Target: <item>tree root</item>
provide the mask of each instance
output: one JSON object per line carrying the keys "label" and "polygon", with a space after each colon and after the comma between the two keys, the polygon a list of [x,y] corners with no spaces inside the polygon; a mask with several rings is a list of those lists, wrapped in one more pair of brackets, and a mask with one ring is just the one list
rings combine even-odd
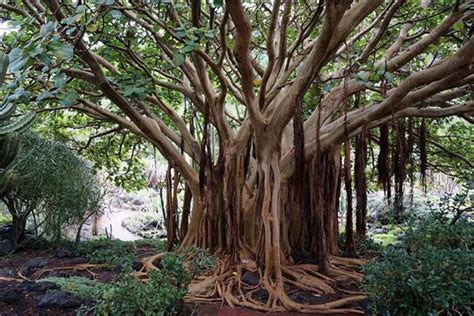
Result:
{"label": "tree root", "polygon": [[[365,299],[367,297],[363,293],[344,290],[336,288],[336,281],[342,279],[360,281],[363,275],[353,270],[359,265],[362,264],[364,260],[335,257],[331,257],[331,266],[328,277],[318,273],[318,266],[310,264],[282,265],[283,286],[279,286],[273,282],[263,280],[263,276],[260,270],[255,269],[259,274],[259,284],[251,286],[242,281],[242,272],[248,267],[240,263],[234,265],[228,256],[220,259],[215,272],[211,275],[201,276],[195,279],[189,286],[186,301],[200,303],[221,302],[233,307],[237,306],[249,308],[264,312],[284,312],[289,310],[304,313],[337,314],[351,315],[364,313],[359,309],[345,306]],[[288,286],[319,296],[325,295],[335,297],[332,301],[316,304],[299,303],[290,298],[287,293]],[[142,259],[143,266],[141,270],[133,274],[138,278],[146,281],[147,273],[158,268],[156,264],[166,253],[162,253],[148,257]]]}
{"label": "tree root", "polygon": [[18,278],[6,277],[0,277],[0,281],[13,282],[21,282],[19,283],[26,281],[22,278]]}
{"label": "tree root", "polygon": [[[86,263],[84,264],[79,264],[71,266],[58,267],[52,268],[42,269],[37,271],[30,276],[30,279],[34,279],[35,280],[40,278],[44,273],[61,270],[85,271],[89,272],[93,277],[94,279],[97,275],[98,274],[93,272],[89,269],[98,268],[103,268],[108,266],[105,264],[94,264]],[[22,269],[20,269],[19,275],[21,275]]]}
{"label": "tree root", "polygon": [[[343,308],[351,303],[363,300],[367,297],[363,293],[340,290],[334,287],[336,279],[341,277],[359,280],[360,273],[348,270],[354,265],[332,267],[330,273],[334,278],[318,274],[316,265],[298,265],[282,266],[284,287],[280,287],[271,282],[263,282],[261,272],[260,283],[255,286],[251,286],[241,281],[242,265],[230,265],[228,260],[220,261],[216,274],[198,278],[191,283],[186,300],[193,302],[215,302],[219,300],[231,306],[241,306],[265,312],[281,312],[290,310],[304,313],[339,314],[364,314],[359,308]],[[286,292],[288,286],[318,295],[328,295],[334,297],[334,301],[318,304],[299,303],[290,298]],[[265,293],[263,297],[257,298],[256,293]]]}

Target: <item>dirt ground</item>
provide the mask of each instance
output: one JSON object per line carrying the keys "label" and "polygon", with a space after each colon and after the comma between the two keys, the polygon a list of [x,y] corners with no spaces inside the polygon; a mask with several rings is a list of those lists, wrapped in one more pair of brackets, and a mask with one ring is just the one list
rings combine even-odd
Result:
{"label": "dirt ground", "polygon": [[[72,266],[86,267],[89,262],[87,258],[74,256],[70,254],[59,254],[50,250],[35,250],[31,249],[22,251],[10,256],[0,257],[0,316],[13,315],[76,315],[76,307],[41,307],[40,301],[46,294],[58,289],[53,283],[45,282],[34,282],[38,279],[49,277],[62,277],[81,276],[95,279],[99,282],[108,283],[117,279],[119,272],[103,267],[98,267],[78,269],[68,269]],[[262,313],[242,308],[233,308],[218,303],[214,304],[203,304],[197,305],[186,302],[184,315],[215,315],[230,316],[247,315],[251,316],[268,315],[302,315],[297,313]],[[293,292],[294,297],[303,302],[316,303],[331,299],[327,297],[314,297],[301,293]],[[153,249],[145,247],[138,250],[138,257],[144,257],[153,253]],[[358,290],[355,284],[345,284],[349,290]],[[80,303],[86,306],[93,306],[93,301]],[[351,307],[362,307],[358,305]]]}

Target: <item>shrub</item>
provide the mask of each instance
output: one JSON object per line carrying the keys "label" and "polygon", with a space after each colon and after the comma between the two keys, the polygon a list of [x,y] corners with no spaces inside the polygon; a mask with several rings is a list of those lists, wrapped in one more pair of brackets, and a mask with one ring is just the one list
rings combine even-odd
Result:
{"label": "shrub", "polygon": [[97,315],[175,315],[179,313],[182,307],[182,303],[187,291],[188,285],[191,279],[183,265],[183,255],[171,254],[164,257],[161,262],[161,269],[150,272],[148,282],[139,281],[129,274],[124,274],[119,282],[107,288],[104,292],[102,298],[97,305]]}
{"label": "shrub", "polygon": [[24,234],[27,220],[33,218],[35,232],[39,228],[43,233],[54,241],[59,242],[66,227],[73,225],[81,225],[85,218],[99,211],[99,205],[102,195],[94,180],[93,174],[87,163],[68,149],[62,144],[55,141],[43,139],[36,135],[26,134],[21,138],[20,151],[11,167],[13,171],[17,174],[14,189],[2,199],[8,208],[13,220],[13,225],[16,229],[16,240],[20,240]]}
{"label": "shrub", "polygon": [[474,225],[463,218],[453,222],[453,215],[437,211],[419,221],[411,223],[401,244],[387,249],[383,254],[381,259],[365,266],[364,271],[366,275],[363,285],[364,290],[369,294],[374,297],[377,302],[384,305],[399,315],[422,315],[458,312],[468,314],[472,312],[470,305],[474,299],[473,265],[474,259],[474,252],[472,248],[474,241]]}
{"label": "shrub", "polygon": [[127,242],[119,240],[112,240],[105,238],[97,238],[80,243],[77,248],[76,251],[78,255],[87,257],[94,263],[108,264],[112,267],[116,267],[119,266],[127,270],[132,265],[135,260],[134,253],[136,249],[134,242]]}
{"label": "shrub", "polygon": [[102,296],[103,292],[107,286],[107,285],[85,277],[73,276],[67,278],[59,277],[51,277],[42,279],[37,282],[42,282],[46,281],[54,283],[58,285],[61,289],[61,290],[69,292],[83,299],[96,299]]}

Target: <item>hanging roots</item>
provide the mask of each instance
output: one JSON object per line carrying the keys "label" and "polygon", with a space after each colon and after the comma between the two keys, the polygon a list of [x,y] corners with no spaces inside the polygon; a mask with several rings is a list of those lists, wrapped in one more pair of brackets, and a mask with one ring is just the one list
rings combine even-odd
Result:
{"label": "hanging roots", "polygon": [[419,130],[419,140],[420,160],[420,167],[421,181],[425,187],[426,189],[426,179],[427,159],[426,132],[426,123],[424,118],[423,118],[420,125]]}
{"label": "hanging roots", "polygon": [[[306,313],[337,314],[349,315],[354,314],[363,314],[362,310],[352,307],[344,307],[352,303],[364,300],[367,296],[361,292],[348,291],[337,287],[338,283],[342,281],[349,282],[360,282],[363,275],[355,271],[359,265],[364,263],[364,260],[338,257],[330,257],[331,267],[327,276],[318,273],[318,265],[308,264],[282,265],[283,286],[279,286],[275,283],[264,280],[262,271],[256,268],[256,263],[248,259],[237,263],[228,256],[220,259],[214,272],[196,278],[189,286],[186,301],[201,303],[217,302],[226,303],[232,307],[239,306],[266,312],[275,312],[294,311]],[[146,280],[146,274],[150,271],[157,268],[158,263],[165,253],[142,259],[143,269],[135,274],[139,279]],[[301,291],[318,301],[323,302],[314,304],[297,302],[290,297],[296,291]],[[248,284],[242,280],[243,273],[251,273],[255,278],[255,284]]]}
{"label": "hanging roots", "polygon": [[377,163],[378,177],[378,183],[381,184],[387,196],[388,196],[387,190],[390,190],[390,177],[389,154],[390,150],[389,137],[389,131],[388,124],[385,124],[380,127],[380,134],[379,147],[380,149]]}

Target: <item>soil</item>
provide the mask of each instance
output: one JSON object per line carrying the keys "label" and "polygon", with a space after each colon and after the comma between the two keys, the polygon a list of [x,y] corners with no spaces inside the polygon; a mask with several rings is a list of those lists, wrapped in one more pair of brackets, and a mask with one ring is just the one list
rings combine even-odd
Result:
{"label": "soil", "polygon": [[[75,308],[65,307],[39,307],[38,304],[43,296],[57,290],[52,283],[48,286],[37,286],[39,284],[48,282],[35,283],[35,280],[48,277],[63,277],[78,276],[94,278],[99,282],[107,283],[116,280],[119,272],[105,268],[94,268],[76,271],[70,269],[62,270],[57,268],[68,267],[88,263],[88,259],[83,257],[76,257],[69,253],[58,253],[51,250],[42,250],[28,249],[17,252],[13,255],[0,257],[0,316],[13,315],[76,315]],[[233,308],[218,303],[195,305],[191,303],[186,303],[184,315],[224,315],[228,316],[241,315],[257,316],[262,315],[301,315],[297,313],[262,313],[243,308]],[[320,296],[318,297],[308,292],[300,291],[296,289],[286,289],[290,296],[296,301],[303,303],[322,303],[333,298]],[[138,249],[137,254],[140,258],[153,254],[154,249],[146,246]],[[353,291],[357,289],[357,284],[344,284],[340,287]],[[258,291],[254,294],[264,299],[267,293],[260,293]],[[94,302],[82,301],[85,306],[91,306]],[[357,304],[351,307],[362,307]]]}

